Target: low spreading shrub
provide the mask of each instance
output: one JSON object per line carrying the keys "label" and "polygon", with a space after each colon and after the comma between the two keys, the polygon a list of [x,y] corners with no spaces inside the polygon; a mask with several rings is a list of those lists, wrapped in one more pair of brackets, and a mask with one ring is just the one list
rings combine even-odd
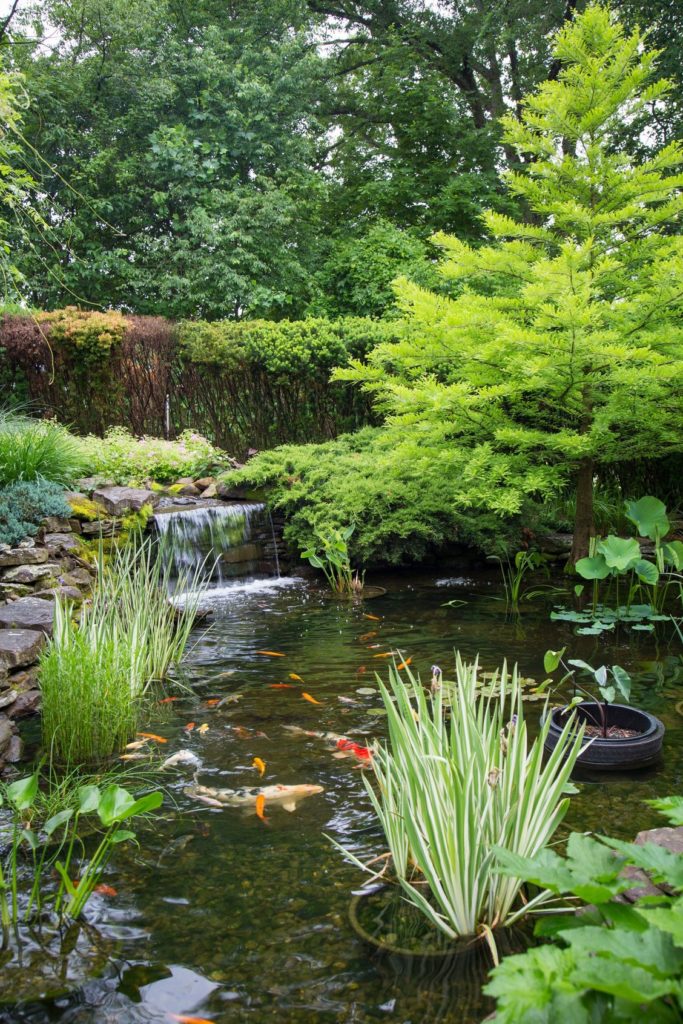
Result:
{"label": "low spreading shrub", "polygon": [[69,485],[83,470],[83,460],[78,442],[64,427],[52,421],[35,419],[13,413],[2,413],[0,417],[0,488],[19,481],[32,481],[39,478]]}
{"label": "low spreading shrub", "polygon": [[88,475],[105,478],[119,484],[142,483],[148,480],[159,482],[170,482],[182,477],[201,477],[225,464],[226,455],[200,434],[189,431],[184,431],[175,442],[153,437],[135,437],[122,426],[109,429],[103,439],[92,435],[77,440]]}
{"label": "low spreading shrub", "polygon": [[64,497],[64,490],[55,483],[43,480],[32,482],[20,482],[0,490],[0,543],[14,545],[36,533],[41,520],[47,516],[70,516],[72,512]]}

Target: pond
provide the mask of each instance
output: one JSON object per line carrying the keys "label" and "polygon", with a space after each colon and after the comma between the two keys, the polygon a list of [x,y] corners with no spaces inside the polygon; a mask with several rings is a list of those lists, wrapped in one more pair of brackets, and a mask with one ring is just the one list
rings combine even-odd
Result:
{"label": "pond", "polygon": [[[565,828],[602,830],[625,838],[662,822],[643,800],[681,790],[683,717],[675,710],[683,689],[667,671],[678,651],[663,623],[657,635],[623,629],[600,636],[575,636],[571,623],[548,621],[549,605],[537,600],[516,616],[506,615],[495,571],[462,578],[431,570],[372,577],[388,589],[385,596],[354,606],[329,599],[314,582],[296,579],[237,581],[215,593],[212,626],[198,629],[183,674],[192,691],[169,703],[158,703],[144,728],[165,738],[163,756],[188,747],[202,760],[197,779],[204,785],[235,788],[260,784],[253,757],[266,762],[265,783],[315,783],[325,788],[290,812],[266,806],[267,824],[234,808],[218,809],[202,805],[183,792],[193,776],[191,767],[165,773],[172,798],[154,827],[139,829],[140,847],[118,852],[106,879],[117,895],[95,896],[87,914],[118,945],[104,972],[75,994],[39,1004],[0,1007],[0,1021],[72,1024],[143,1024],[201,1016],[217,1022],[433,1022],[464,1024],[481,1020],[491,1009],[467,975],[419,968],[400,961],[374,959],[349,925],[349,899],[363,878],[328,841],[331,836],[364,859],[382,852],[383,844],[354,759],[335,759],[325,741],[291,732],[285,726],[370,738],[383,732],[374,672],[387,673],[381,653],[397,649],[425,679],[436,662],[448,673],[456,647],[467,659],[479,652],[485,670],[497,667],[505,657],[526,675],[542,679],[544,650],[570,644],[570,655],[597,665],[615,662],[638,675],[631,700],[663,718],[667,727],[662,764],[640,773],[589,778],[573,801]],[[238,701],[217,705],[215,699],[239,693]],[[302,689],[319,704],[302,699]]]}

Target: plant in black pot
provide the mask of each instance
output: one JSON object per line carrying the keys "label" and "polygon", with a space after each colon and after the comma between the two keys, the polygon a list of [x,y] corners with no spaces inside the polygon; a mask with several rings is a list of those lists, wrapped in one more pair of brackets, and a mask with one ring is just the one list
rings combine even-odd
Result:
{"label": "plant in black pot", "polygon": [[[618,693],[627,702],[630,698],[631,680],[629,674],[618,665],[600,667],[596,669],[580,659],[563,660],[566,647],[559,651],[547,651],[544,660],[545,671],[551,673],[561,666],[565,673],[557,685],[562,686],[571,681],[573,695],[569,702],[550,711],[550,726],[545,742],[546,750],[554,750],[557,740],[572,713],[576,713],[576,721],[585,724],[585,735],[590,741],[578,757],[577,766],[600,770],[627,770],[645,767],[656,761],[660,754],[664,732],[663,722],[642,709],[632,707],[626,703],[614,703]],[[576,680],[576,670],[592,680],[584,685]],[[594,697],[593,690],[597,690],[599,700]]]}

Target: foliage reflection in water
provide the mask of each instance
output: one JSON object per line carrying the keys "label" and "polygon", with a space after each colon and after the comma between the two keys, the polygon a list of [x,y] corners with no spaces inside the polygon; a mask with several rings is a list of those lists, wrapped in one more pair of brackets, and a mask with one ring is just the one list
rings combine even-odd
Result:
{"label": "foliage reflection in water", "polygon": [[[269,826],[235,809],[218,810],[192,802],[184,793],[193,768],[169,769],[169,787],[178,807],[167,801],[166,814],[152,829],[139,831],[140,850],[121,850],[107,879],[120,895],[98,901],[92,918],[118,935],[122,954],[107,976],[91,981],[81,995],[55,1004],[8,1008],[0,1021],[71,1024],[146,1024],[173,1020],[171,1014],[200,1016],[218,1022],[321,1022],[387,1020],[463,1024],[481,1020],[491,1006],[472,997],[467,978],[428,979],[387,958],[374,959],[348,924],[350,894],[359,882],[356,869],[344,863],[322,834],[328,833],[364,859],[383,850],[383,841],[353,759],[334,759],[324,741],[286,730],[287,725],[348,735],[362,743],[384,730],[374,671],[386,676],[386,653],[399,650],[427,680],[433,663],[450,666],[456,646],[467,659],[480,652],[484,669],[495,669],[504,657],[518,661],[523,675],[544,679],[543,652],[569,644],[572,655],[590,662],[618,662],[634,675],[632,701],[658,714],[668,727],[662,764],[635,775],[589,778],[574,799],[561,833],[584,827],[631,839],[636,830],[659,825],[658,815],[641,801],[674,792],[683,761],[683,719],[674,709],[683,691],[671,668],[679,653],[663,623],[655,636],[618,629],[606,636],[575,636],[572,623],[548,621],[548,605],[531,605],[521,617],[506,616],[496,596],[496,570],[473,580],[453,574],[451,585],[437,585],[437,574],[397,574],[372,581],[386,585],[389,593],[367,605],[328,601],[318,588],[300,582],[290,586],[235,585],[217,592],[214,624],[206,635],[202,626],[183,673],[193,692],[176,691],[177,700],[157,705],[145,728],[168,739],[163,756],[188,747],[202,760],[197,779],[203,785],[233,788],[279,783],[316,783],[326,790],[289,814],[275,806],[268,814]],[[263,781],[252,764],[255,756],[267,763]],[[311,704],[300,696],[304,690],[321,703]],[[256,651],[281,652],[285,657],[270,657]]]}

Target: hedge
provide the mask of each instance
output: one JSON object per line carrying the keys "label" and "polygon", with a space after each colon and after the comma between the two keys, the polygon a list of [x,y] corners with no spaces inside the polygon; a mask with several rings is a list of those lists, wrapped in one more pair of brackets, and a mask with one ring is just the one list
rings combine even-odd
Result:
{"label": "hedge", "polygon": [[215,322],[187,321],[177,324],[159,317],[129,316],[116,312],[92,312],[71,308],[33,315],[4,314],[0,319],[0,380],[3,388],[28,401],[34,413],[57,418],[77,432],[102,434],[111,426],[124,425],[137,435],[175,436],[188,427],[199,431],[235,455],[281,443],[325,440],[373,421],[368,400],[358,389],[328,381],[331,369],[352,357],[361,358],[375,345],[398,338],[399,324],[360,318],[332,320]]}

